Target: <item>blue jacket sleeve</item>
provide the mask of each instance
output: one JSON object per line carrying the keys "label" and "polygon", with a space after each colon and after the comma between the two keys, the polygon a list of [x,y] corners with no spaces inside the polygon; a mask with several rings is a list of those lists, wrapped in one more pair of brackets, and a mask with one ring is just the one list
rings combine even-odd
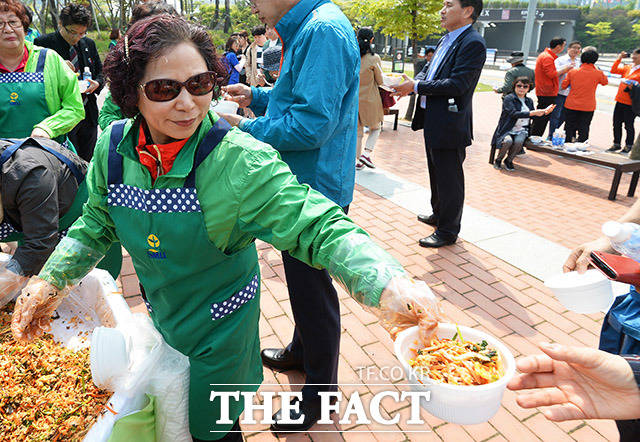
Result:
{"label": "blue jacket sleeve", "polygon": [[450,76],[446,78],[419,82],[417,88],[419,95],[444,96],[460,96],[468,91],[477,75],[478,72],[482,70],[486,57],[486,48],[484,44],[481,40],[476,40],[469,42],[465,47],[461,47],[459,52],[460,56],[456,57],[454,66]]}
{"label": "blue jacket sleeve", "polygon": [[[333,133],[337,124],[336,110],[343,106],[342,100],[346,94],[353,75],[357,75],[357,66],[359,60],[354,60],[345,43],[345,36],[329,24],[323,23],[306,30],[308,35],[302,38],[299,46],[292,52],[293,60],[290,69],[298,74],[291,92],[292,98],[290,107],[282,115],[258,118],[244,122],[242,129],[258,139],[271,145],[279,151],[298,151],[319,149]],[[332,49],[318,51],[322,47]]]}
{"label": "blue jacket sleeve", "polygon": [[[265,115],[267,106],[268,106],[270,95],[272,89],[264,90],[266,89],[251,86],[252,94],[252,99],[251,103],[250,108],[256,116],[261,116]],[[244,131],[249,132],[245,128],[245,123],[243,123],[240,128]]]}

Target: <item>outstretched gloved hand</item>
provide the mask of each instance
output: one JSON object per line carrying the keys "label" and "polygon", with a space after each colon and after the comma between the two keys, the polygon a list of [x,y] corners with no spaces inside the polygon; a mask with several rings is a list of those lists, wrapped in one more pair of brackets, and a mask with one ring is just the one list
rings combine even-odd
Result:
{"label": "outstretched gloved hand", "polygon": [[14,299],[19,294],[21,289],[26,285],[29,278],[16,273],[4,267],[0,269],[0,308],[2,307]]}
{"label": "outstretched gloved hand", "polygon": [[41,336],[46,332],[50,330],[51,317],[54,312],[68,293],[68,289],[60,290],[46,281],[34,275],[28,283],[17,300],[12,318],[11,330],[15,339],[21,341],[30,341]]}
{"label": "outstretched gloved hand", "polygon": [[398,333],[407,328],[418,325],[420,329],[419,333],[421,341],[426,345],[431,341],[438,323],[444,316],[437,299],[424,281],[416,281],[405,276],[398,276],[390,280],[380,297],[379,311],[374,311],[380,318],[380,323],[391,335],[394,340]]}

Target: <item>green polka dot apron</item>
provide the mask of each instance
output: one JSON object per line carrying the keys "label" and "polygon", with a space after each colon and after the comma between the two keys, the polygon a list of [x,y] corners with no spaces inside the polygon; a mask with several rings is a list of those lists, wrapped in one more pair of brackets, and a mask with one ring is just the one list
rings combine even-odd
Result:
{"label": "green polka dot apron", "polygon": [[[48,49],[41,49],[38,58],[35,72],[13,72],[0,74],[0,138],[22,138],[29,137],[35,125],[51,115],[48,108],[45,95],[44,70],[46,56]],[[75,152],[75,150],[64,135],[54,139]]]}
{"label": "green polka dot apron", "polygon": [[[256,391],[262,380],[262,366],[259,355],[259,268],[255,244],[229,255],[217,248],[209,239],[196,186],[196,170],[223,138],[229,128],[228,123],[220,118],[197,147],[192,168],[181,187],[162,188],[162,175],[148,189],[123,182],[123,157],[115,150],[123,137],[124,121],[115,123],[112,129],[109,151],[107,205],[119,238],[130,254],[144,292],[143,296],[153,322],[169,345],[190,358],[189,416],[191,433],[194,437],[215,440],[223,437],[233,425],[215,423],[220,417],[220,399],[210,400],[211,391]],[[243,411],[243,402],[230,401],[230,420],[235,421]],[[134,165],[149,173],[140,163]],[[215,181],[206,185],[216,186]]]}

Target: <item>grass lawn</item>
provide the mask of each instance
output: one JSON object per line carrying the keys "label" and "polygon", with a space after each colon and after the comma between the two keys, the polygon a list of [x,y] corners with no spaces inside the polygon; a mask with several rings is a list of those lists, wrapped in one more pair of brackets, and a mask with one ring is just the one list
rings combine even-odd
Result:
{"label": "grass lawn", "polygon": [[493,90],[492,86],[482,83],[478,83],[476,87],[475,92],[488,92],[493,91]]}

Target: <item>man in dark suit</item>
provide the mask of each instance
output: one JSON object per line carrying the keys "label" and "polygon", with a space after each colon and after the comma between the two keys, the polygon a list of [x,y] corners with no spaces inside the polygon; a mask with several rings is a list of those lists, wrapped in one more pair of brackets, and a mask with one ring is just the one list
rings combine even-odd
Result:
{"label": "man in dark suit", "polygon": [[71,69],[82,77],[85,70],[88,66],[92,78],[87,88],[82,94],[85,111],[85,117],[67,136],[75,147],[80,157],[87,161],[91,160],[97,138],[98,110],[96,98],[102,89],[104,82],[102,71],[102,64],[94,41],[86,36],[87,30],[91,20],[91,15],[88,9],[81,5],[72,3],[65,6],[60,13],[60,27],[58,31],[38,37],[35,41],[36,45],[55,50],[63,59],[67,61]]}
{"label": "man in dark suit", "polygon": [[486,47],[483,38],[471,27],[478,17],[482,9],[482,0],[444,0],[444,5],[440,12],[442,25],[448,32],[439,42],[432,61],[412,80],[405,75],[405,82],[395,88],[397,96],[404,96],[413,92],[418,94],[418,101],[412,124],[412,130],[424,129],[424,135],[430,180],[432,215],[418,215],[418,221],[437,227],[431,236],[420,239],[419,244],[424,247],[440,247],[452,244],[457,240],[464,202],[464,175],[462,165],[466,155],[465,147],[472,143],[472,97],[486,58]]}

